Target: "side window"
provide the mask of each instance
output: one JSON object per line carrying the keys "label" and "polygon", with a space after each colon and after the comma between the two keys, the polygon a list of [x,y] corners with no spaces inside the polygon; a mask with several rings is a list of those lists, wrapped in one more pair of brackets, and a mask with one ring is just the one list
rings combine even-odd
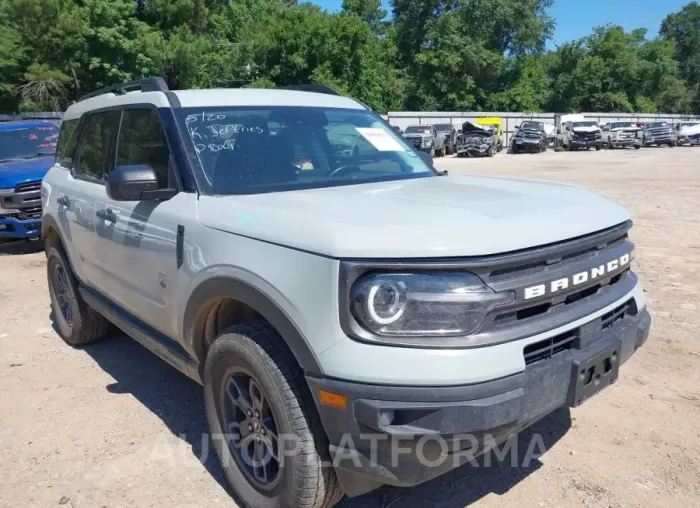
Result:
{"label": "side window", "polygon": [[159,116],[153,109],[128,109],[123,111],[117,155],[117,166],[126,165],[148,165],[152,167],[157,175],[160,188],[168,188],[169,163],[170,157],[168,146]]}
{"label": "side window", "polygon": [[78,135],[76,129],[80,120],[78,118],[74,119],[68,120],[62,122],[57,143],[56,156],[56,162],[65,166],[70,167],[71,163],[76,151],[78,142]]}
{"label": "side window", "polygon": [[104,181],[107,174],[114,168],[114,147],[121,111],[107,111],[109,112],[90,114],[83,129],[78,154],[78,166],[75,170],[78,175],[89,177],[96,180]]}

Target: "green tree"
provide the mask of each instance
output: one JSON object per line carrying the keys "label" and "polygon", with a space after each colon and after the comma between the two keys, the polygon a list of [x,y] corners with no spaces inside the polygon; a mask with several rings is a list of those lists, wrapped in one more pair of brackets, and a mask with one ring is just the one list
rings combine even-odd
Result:
{"label": "green tree", "polygon": [[693,1],[686,5],[678,12],[671,14],[664,19],[661,25],[660,33],[666,40],[672,40],[675,44],[675,56],[679,66],[680,76],[687,81],[690,89],[692,108],[695,113],[700,113],[700,3]]}
{"label": "green tree", "polygon": [[679,76],[677,63],[674,58],[674,44],[662,39],[647,40],[644,28],[626,32],[621,26],[605,26],[595,28],[593,34],[580,40],[560,46],[554,55],[551,69],[552,87],[549,108],[558,111],[586,111],[655,112],[659,111],[682,112],[688,110],[688,95],[685,84]]}
{"label": "green tree", "polygon": [[342,5],[342,11],[349,14],[355,14],[365,23],[369,25],[373,32],[380,33],[384,31],[384,25],[383,21],[386,17],[388,12],[382,8],[382,4],[381,0],[343,0]]}
{"label": "green tree", "polygon": [[[407,87],[407,107],[412,108],[437,109],[484,109],[489,103],[490,94],[505,90],[504,78],[511,65],[511,59],[516,56],[538,54],[543,51],[546,41],[552,34],[554,22],[545,11],[552,4],[552,0],[482,0],[477,2],[469,0],[394,0],[393,6],[399,62],[413,78]],[[526,102],[534,103],[534,98]]]}

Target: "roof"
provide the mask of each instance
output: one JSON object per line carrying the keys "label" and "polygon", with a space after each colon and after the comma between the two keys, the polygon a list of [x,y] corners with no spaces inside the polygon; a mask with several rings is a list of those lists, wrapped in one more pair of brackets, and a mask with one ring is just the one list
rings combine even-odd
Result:
{"label": "roof", "polygon": [[0,132],[17,130],[44,126],[48,126],[57,127],[56,123],[51,121],[41,120],[26,120],[24,121],[20,121],[0,122]]}
{"label": "roof", "polygon": [[[365,110],[365,107],[355,100],[346,97],[321,93],[276,89],[240,88],[242,89],[222,89],[186,90],[167,92],[172,97],[176,97],[182,108],[217,107],[276,106],[295,106]],[[86,111],[114,106],[122,106],[130,104],[151,104],[157,107],[172,107],[166,92],[154,91],[144,92],[137,91],[117,95],[111,92],[92,97],[76,103],[69,107],[64,116],[64,120],[78,117]]]}

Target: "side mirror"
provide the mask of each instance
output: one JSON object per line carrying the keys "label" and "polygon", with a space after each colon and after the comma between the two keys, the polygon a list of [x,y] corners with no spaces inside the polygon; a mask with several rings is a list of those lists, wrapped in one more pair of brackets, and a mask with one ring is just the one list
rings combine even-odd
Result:
{"label": "side mirror", "polygon": [[421,151],[419,151],[419,156],[431,167],[433,167],[433,158],[429,153]]}
{"label": "side mirror", "polygon": [[140,201],[145,200],[168,199],[178,192],[173,189],[158,189],[158,182],[156,174],[152,167],[144,164],[138,165],[125,165],[116,167],[108,176],[106,188],[107,194],[112,200],[119,201]]}

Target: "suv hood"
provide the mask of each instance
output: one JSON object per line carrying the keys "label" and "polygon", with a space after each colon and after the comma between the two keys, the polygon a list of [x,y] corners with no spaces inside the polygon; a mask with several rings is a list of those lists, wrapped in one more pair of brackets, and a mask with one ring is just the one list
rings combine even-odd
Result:
{"label": "suv hood", "polygon": [[700,123],[699,125],[689,126],[682,126],[679,132],[681,134],[685,136],[689,136],[693,135],[700,134]]}
{"label": "suv hood", "polygon": [[32,181],[42,180],[45,175],[53,165],[55,160],[55,156],[47,156],[33,159],[0,162],[0,189],[14,188],[16,185]]}
{"label": "suv hood", "polygon": [[592,233],[629,220],[629,212],[619,205],[588,190],[573,186],[540,181],[481,177],[447,176],[306,190],[249,195],[201,196],[198,202],[198,219],[204,226],[280,245],[337,258],[420,258],[489,255],[544,245]]}
{"label": "suv hood", "polygon": [[462,124],[462,130],[465,134],[469,133],[469,134],[473,133],[491,135],[492,131],[488,129],[468,121],[467,121]]}

